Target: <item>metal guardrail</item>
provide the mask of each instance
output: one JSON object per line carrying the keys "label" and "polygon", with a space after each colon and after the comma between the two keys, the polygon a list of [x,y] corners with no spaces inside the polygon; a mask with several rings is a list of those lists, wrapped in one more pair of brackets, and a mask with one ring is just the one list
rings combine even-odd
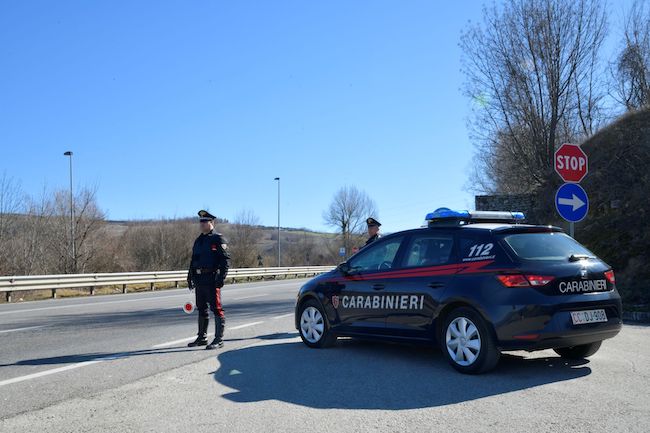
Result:
{"label": "metal guardrail", "polygon": [[[175,282],[177,288],[179,282],[187,280],[187,270],[183,271],[169,271],[147,272],[117,273],[71,274],[26,276],[0,276],[0,292],[5,292],[7,301],[11,303],[13,293],[22,291],[51,290],[52,298],[56,298],[57,289],[89,288],[91,296],[94,294],[95,288],[103,286],[122,286],[122,293],[127,293],[127,285],[149,284],[151,290],[155,290],[156,283],[169,282]],[[332,270],[333,266],[304,266],[298,267],[246,268],[230,269],[227,276],[229,280],[258,278],[286,276],[315,275]]]}

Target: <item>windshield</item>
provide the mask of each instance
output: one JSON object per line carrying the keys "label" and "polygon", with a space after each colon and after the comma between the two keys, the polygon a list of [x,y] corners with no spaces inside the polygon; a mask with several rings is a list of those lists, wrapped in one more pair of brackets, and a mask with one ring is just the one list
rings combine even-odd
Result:
{"label": "windshield", "polygon": [[530,260],[543,260],[547,261],[560,260],[564,261],[573,255],[595,257],[595,255],[568,235],[561,233],[523,233],[506,236],[504,239],[507,243],[521,259]]}

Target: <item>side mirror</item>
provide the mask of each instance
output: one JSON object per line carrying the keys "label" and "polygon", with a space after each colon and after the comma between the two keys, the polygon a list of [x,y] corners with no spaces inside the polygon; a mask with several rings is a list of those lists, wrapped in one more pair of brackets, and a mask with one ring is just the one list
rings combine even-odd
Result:
{"label": "side mirror", "polygon": [[347,262],[343,262],[338,265],[338,270],[345,275],[347,275],[350,271],[350,266]]}

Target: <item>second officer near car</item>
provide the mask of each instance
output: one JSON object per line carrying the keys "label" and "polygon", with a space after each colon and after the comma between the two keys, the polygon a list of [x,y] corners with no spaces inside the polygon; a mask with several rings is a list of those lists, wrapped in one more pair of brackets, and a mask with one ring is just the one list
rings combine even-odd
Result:
{"label": "second officer near car", "polygon": [[381,236],[379,233],[379,228],[382,224],[374,218],[370,217],[366,220],[368,232],[369,237],[364,246],[364,247],[379,239]]}
{"label": "second officer near car", "polygon": [[[189,347],[204,346],[208,349],[214,349],[223,347],[223,337],[225,325],[225,316],[221,301],[221,291],[228,271],[230,258],[227,248],[227,242],[221,234],[214,232],[214,216],[205,210],[198,211],[200,221],[201,233],[194,242],[190,267],[188,274],[188,286],[195,289],[196,307],[198,311],[198,335],[195,341],[188,344]],[[215,334],[214,339],[209,345],[207,339],[207,331],[209,323],[209,308],[215,315]]]}

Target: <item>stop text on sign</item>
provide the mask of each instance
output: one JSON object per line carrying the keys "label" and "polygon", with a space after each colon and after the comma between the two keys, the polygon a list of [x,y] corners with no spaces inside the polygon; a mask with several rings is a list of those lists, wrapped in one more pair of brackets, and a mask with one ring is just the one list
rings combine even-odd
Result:
{"label": "stop text on sign", "polygon": [[559,155],[555,157],[558,170],[563,170],[567,169],[572,170],[577,170],[581,171],[585,169],[587,162],[586,158],[582,157],[563,155]]}

